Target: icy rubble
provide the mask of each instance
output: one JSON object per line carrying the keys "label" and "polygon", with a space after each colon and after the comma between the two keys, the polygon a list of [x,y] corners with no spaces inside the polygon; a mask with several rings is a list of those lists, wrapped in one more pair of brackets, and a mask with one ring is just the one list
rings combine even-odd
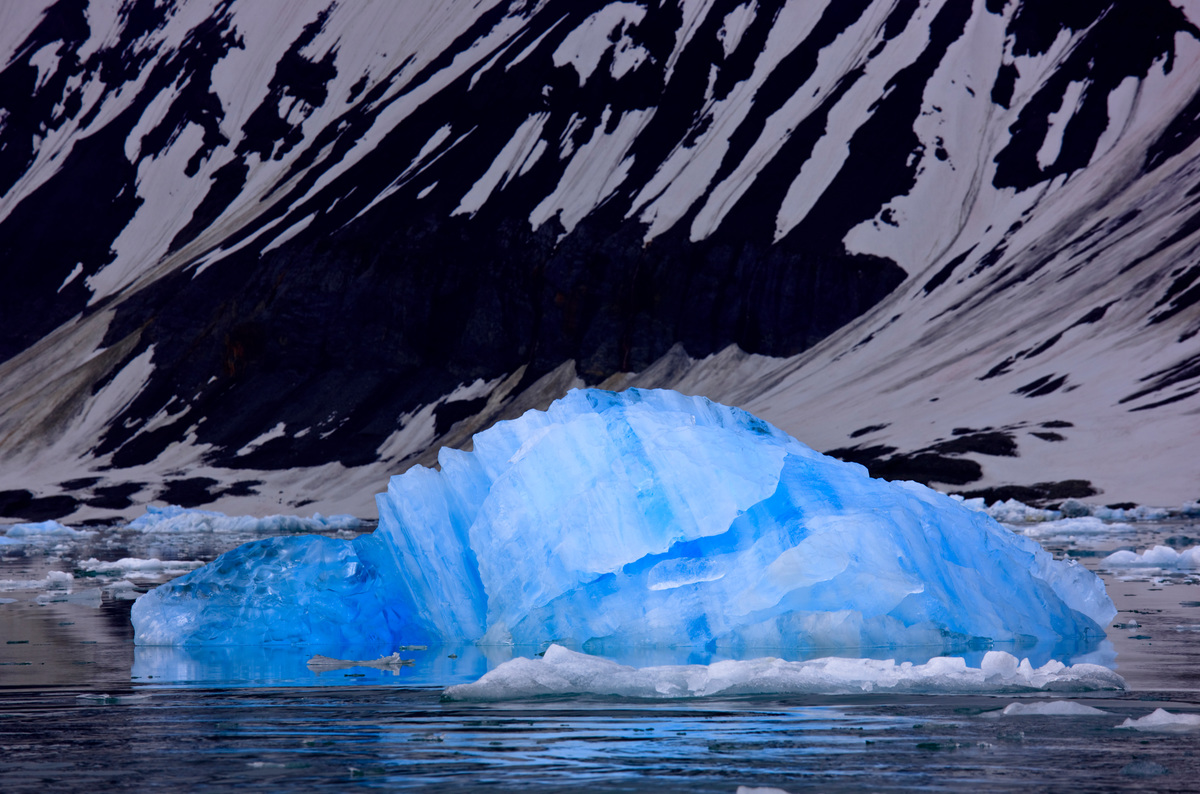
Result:
{"label": "icy rubble", "polygon": [[1076,538],[1086,536],[1104,536],[1134,531],[1134,527],[1126,523],[1108,523],[1099,518],[1088,516],[1089,517],[1066,518],[1044,521],[1033,524],[1019,526],[1019,531],[1025,536],[1035,538]]}
{"label": "icy rubble", "polygon": [[1027,505],[1015,499],[994,502],[991,506],[987,505],[986,500],[981,497],[967,499],[956,493],[949,496],[969,509],[987,514],[997,521],[1005,523],[1030,523],[1053,520],[1062,518],[1063,514],[1059,511],[1042,509]]}
{"label": "icy rubble", "polygon": [[835,648],[859,653],[865,647],[916,646],[962,649],[980,641],[1018,642],[1100,637],[1115,611],[1099,579],[1075,563],[1054,561],[1039,545],[921,485],[869,479],[864,467],[825,457],[747,412],[669,391],[575,390],[549,407],[478,433],[471,452],[442,449],[439,471],[418,467],[394,478],[379,500],[380,524],[376,532],[350,540],[286,536],[248,543],[138,599],[132,614],[138,644],[377,643],[451,641],[530,645],[569,641],[587,650],[654,645],[729,648]]}
{"label": "icy rubble", "polygon": [[634,668],[551,644],[542,658],[517,658],[495,667],[476,682],[448,687],[443,694],[444,699],[490,701],[579,694],[659,699],[764,694],[849,694],[879,692],[984,692],[1034,690],[1061,691],[1124,690],[1125,680],[1108,668],[1089,663],[1068,667],[1054,660],[1038,668],[1003,651],[990,651],[984,656],[981,668],[970,668],[960,657],[936,657],[921,665],[884,660],[829,657],[800,662],[769,658],[721,661],[708,665],[686,665]]}
{"label": "icy rubble", "polygon": [[1033,507],[1012,498],[994,502],[989,506],[983,497],[966,498],[958,494],[950,494],[950,497],[972,510],[986,513],[997,521],[1008,524],[1034,524],[1044,522],[1065,526],[1075,522],[1093,522],[1095,526],[1102,526],[1101,522],[1125,522],[1158,521],[1172,518],[1200,516],[1200,502],[1191,501],[1177,507],[1157,507],[1142,505],[1125,508],[1114,508],[1102,505],[1092,505],[1073,499],[1069,499],[1060,504],[1058,510]]}

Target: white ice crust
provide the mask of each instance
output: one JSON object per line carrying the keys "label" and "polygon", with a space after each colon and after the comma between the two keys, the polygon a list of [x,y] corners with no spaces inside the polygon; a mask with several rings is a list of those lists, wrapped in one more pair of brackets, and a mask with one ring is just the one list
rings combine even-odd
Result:
{"label": "white ice crust", "polygon": [[937,657],[922,665],[884,660],[831,657],[800,662],[769,658],[721,661],[708,665],[684,665],[635,668],[552,644],[541,658],[517,658],[500,665],[475,682],[446,688],[445,699],[494,701],[548,696],[591,695],[658,699],[771,694],[846,694],[880,692],[924,692],[935,693],[1038,690],[1061,691],[1124,690],[1125,681],[1110,669],[1094,664],[1078,664],[1068,667],[1054,660],[1038,668],[1003,651],[987,652],[980,668],[970,668],[960,657]]}
{"label": "white ice crust", "polygon": [[310,518],[292,515],[273,515],[260,518],[252,516],[229,516],[220,512],[185,508],[177,506],[158,507],[148,506],[145,514],[129,523],[127,529],[150,533],[227,532],[287,533],[304,532],[314,532],[331,529],[356,529],[362,522],[354,516],[345,515],[323,516],[317,512]]}

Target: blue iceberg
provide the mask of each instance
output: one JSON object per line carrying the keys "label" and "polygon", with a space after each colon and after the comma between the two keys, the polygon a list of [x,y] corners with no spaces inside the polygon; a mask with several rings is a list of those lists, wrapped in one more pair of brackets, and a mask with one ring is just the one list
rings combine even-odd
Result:
{"label": "blue iceberg", "polygon": [[1056,561],[1034,541],[1012,533],[987,516],[919,484],[871,479],[863,467],[824,456],[745,411],[665,390],[576,390],[551,405],[477,434],[471,451],[441,450],[438,470],[419,467],[391,479],[387,493],[378,496],[379,528],[351,540],[296,536],[251,542],[139,598],[132,610],[136,642],[142,645],[334,644],[385,647],[406,643],[547,644],[551,642],[597,652],[632,647],[688,646],[742,652],[752,649],[830,649],[861,654],[868,648],[917,646],[956,650],[1005,643],[1096,642],[1116,612],[1099,578],[1072,561]]}

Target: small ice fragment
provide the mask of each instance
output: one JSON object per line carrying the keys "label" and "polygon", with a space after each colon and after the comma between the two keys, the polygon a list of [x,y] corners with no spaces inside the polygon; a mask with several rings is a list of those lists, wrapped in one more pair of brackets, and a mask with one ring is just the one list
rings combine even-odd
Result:
{"label": "small ice fragment", "polygon": [[1086,716],[1105,715],[1110,713],[1099,709],[1072,701],[1057,700],[1026,703],[1013,702],[1004,708],[1002,714],[1006,716]]}
{"label": "small ice fragment", "polygon": [[1109,569],[1120,568],[1147,567],[1169,569],[1189,569],[1200,568],[1200,546],[1190,548],[1182,552],[1178,552],[1166,546],[1158,545],[1140,554],[1127,550],[1120,550],[1112,553],[1100,561],[1100,567]]}
{"label": "small ice fragment", "polygon": [[1150,714],[1136,720],[1128,718],[1120,725],[1115,727],[1122,729],[1130,729],[1142,731],[1183,732],[1200,730],[1200,714],[1174,714],[1159,708]]}
{"label": "small ice fragment", "polygon": [[156,558],[147,559],[135,558],[125,558],[115,561],[103,562],[95,558],[90,558],[79,563],[79,568],[84,571],[101,574],[125,574],[131,572],[157,574],[181,574],[203,566],[204,562],[193,560],[171,560],[163,561]]}
{"label": "small ice fragment", "polygon": [[388,656],[384,656],[374,660],[348,660],[338,659],[321,655],[315,655],[307,661],[307,666],[313,670],[334,670],[355,667],[369,667],[379,669],[393,669],[403,666],[409,666],[414,664],[415,660],[411,659],[401,659],[398,651]]}
{"label": "small ice fragment", "polygon": [[71,537],[83,535],[85,536],[95,534],[94,532],[76,530],[52,520],[42,522],[18,524],[12,526],[7,530],[6,535],[9,539],[22,538],[53,537]]}
{"label": "small ice fragment", "polygon": [[1006,678],[1015,675],[1018,669],[1018,661],[1015,656],[1004,652],[990,651],[985,654],[981,664],[981,669],[986,675]]}
{"label": "small ice fragment", "polygon": [[1059,511],[1042,509],[1027,505],[1015,499],[1010,499],[1006,501],[998,501],[983,511],[996,520],[1005,523],[1034,523],[1052,521],[1063,518],[1063,514]]}

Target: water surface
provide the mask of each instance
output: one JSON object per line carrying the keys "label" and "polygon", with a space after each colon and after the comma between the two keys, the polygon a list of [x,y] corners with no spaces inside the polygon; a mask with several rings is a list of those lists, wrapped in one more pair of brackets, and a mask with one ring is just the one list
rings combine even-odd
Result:
{"label": "water surface", "polygon": [[[1100,571],[1120,612],[1108,630],[1107,656],[1130,685],[1130,691],[1068,696],[1107,712],[1087,717],[1003,716],[1005,705],[1056,697],[886,695],[724,698],[658,702],[572,697],[496,704],[442,703],[443,686],[473,679],[510,656],[512,650],[451,647],[402,651],[414,664],[389,671],[365,667],[317,671],[304,664],[311,652],[134,649],[128,615],[132,595],[166,577],[149,572],[129,578],[91,575],[79,566],[88,559],[151,558],[202,561],[252,537],[208,536],[148,537],[116,528],[99,528],[94,536],[0,547],[0,700],[0,746],[4,790],[273,790],[428,789],[442,791],[592,789],[598,791],[737,791],[740,786],[833,790],[1069,790],[1194,790],[1200,767],[1200,733],[1145,733],[1116,727],[1161,707],[1175,713],[1200,713],[1200,578],[1195,571]],[[1130,525],[1097,535],[1041,538],[1058,557],[1067,552],[1094,570],[1112,549],[1144,550],[1159,542],[1181,550],[1197,543],[1200,529],[1193,520]],[[46,581],[50,571],[73,573],[70,589],[15,586]],[[691,660],[686,652],[645,657],[644,664]],[[133,579],[135,589],[112,586]]]}

